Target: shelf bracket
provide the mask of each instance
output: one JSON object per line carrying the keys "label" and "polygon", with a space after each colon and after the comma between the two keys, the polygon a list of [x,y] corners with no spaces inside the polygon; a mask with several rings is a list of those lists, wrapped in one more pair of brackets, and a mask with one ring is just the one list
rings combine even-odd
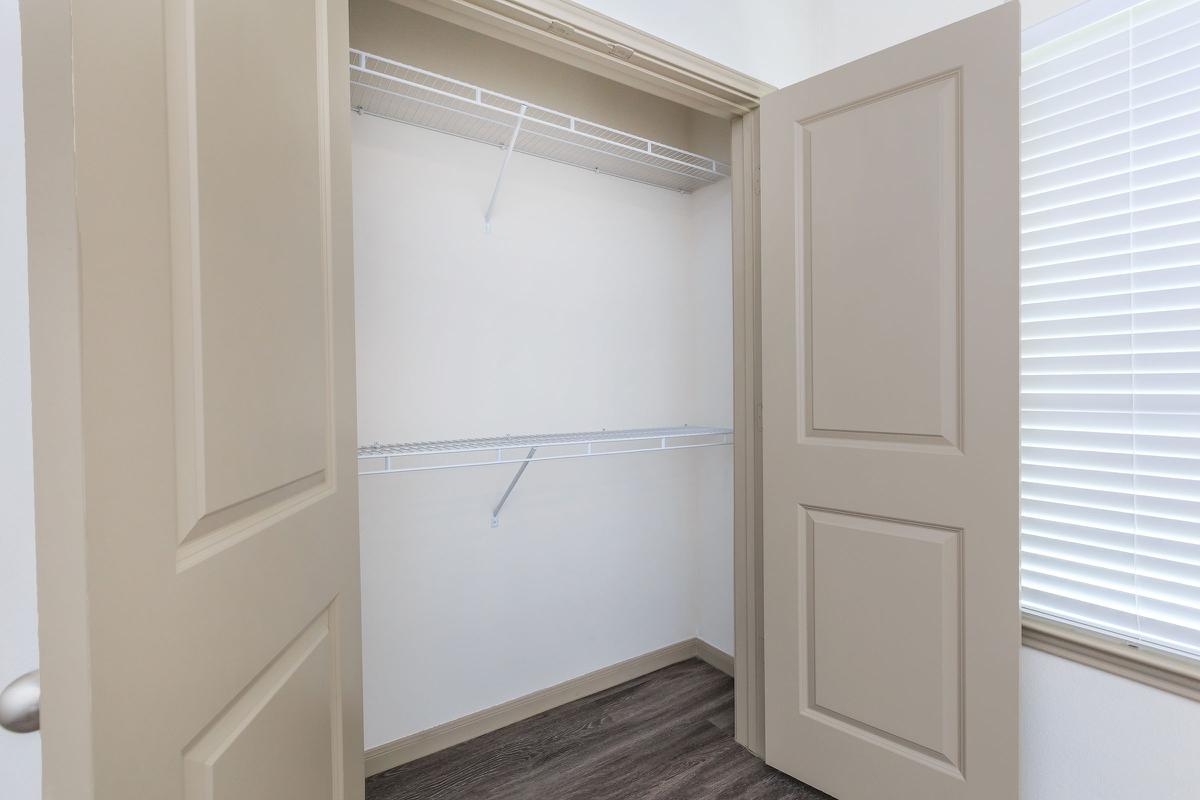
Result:
{"label": "shelf bracket", "polygon": [[528,106],[522,103],[509,143],[506,148],[498,177],[485,213],[485,232],[491,232],[491,220],[502,181],[525,117]]}
{"label": "shelf bracket", "polygon": [[491,523],[491,527],[496,528],[499,524],[499,515],[510,495],[524,473],[537,450],[537,447],[531,447],[527,455],[502,496],[492,512]]}

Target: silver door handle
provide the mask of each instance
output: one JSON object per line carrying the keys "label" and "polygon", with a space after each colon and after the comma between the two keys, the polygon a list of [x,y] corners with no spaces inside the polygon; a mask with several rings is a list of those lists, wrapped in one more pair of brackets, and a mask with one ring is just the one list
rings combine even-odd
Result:
{"label": "silver door handle", "polygon": [[40,674],[37,669],[19,677],[10,683],[0,694],[0,727],[15,733],[26,733],[38,731],[40,727]]}

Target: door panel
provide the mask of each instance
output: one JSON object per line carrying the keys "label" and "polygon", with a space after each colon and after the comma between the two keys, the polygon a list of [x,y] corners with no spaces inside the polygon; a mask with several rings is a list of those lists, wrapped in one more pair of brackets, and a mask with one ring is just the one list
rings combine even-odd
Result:
{"label": "door panel", "polygon": [[[46,255],[42,275],[56,270],[72,280],[38,280],[32,298],[38,503],[53,504],[64,490],[60,467],[74,442],[51,431],[64,393],[37,379],[39,355],[55,352],[51,337],[79,338],[76,402],[81,418],[81,506],[72,528],[38,528],[42,543],[81,538],[88,600],[80,668],[43,686],[47,698],[82,691],[89,707],[71,741],[48,723],[46,772],[65,797],[233,800],[240,797],[360,798],[363,793],[349,151],[347,6],[344,0],[237,2],[233,0],[46,4],[65,14],[73,139],[71,194],[54,205],[74,204],[78,253],[68,262]],[[78,621],[51,603],[46,636]],[[64,365],[46,354],[47,374]],[[46,165],[31,160],[31,183]],[[53,16],[31,6],[32,18]]]}
{"label": "door panel", "polygon": [[[877,440],[920,438],[953,445],[958,435],[958,214],[958,75],[954,73],[800,122],[797,139],[804,152],[798,163],[798,178],[805,201],[800,234],[810,247],[806,279],[809,400],[805,405],[809,437],[846,436]],[[863,231],[866,220],[887,220]]]}
{"label": "door panel", "polygon": [[[805,508],[807,584],[811,587],[808,649],[810,692],[813,714],[822,714],[954,766],[961,750],[960,702],[960,531],[832,511]],[[862,597],[888,597],[888,605],[863,604]]]}
{"label": "door panel", "polygon": [[1017,660],[1019,649],[1017,505],[1017,150],[1018,6],[1011,3],[769,95],[762,108],[764,519],[764,605],[767,761],[843,800],[984,800],[1017,796]]}
{"label": "door panel", "polygon": [[[173,130],[172,152],[186,160],[172,176],[181,179],[173,197],[189,199],[178,207],[178,214],[196,208],[195,225],[176,241],[184,251],[175,254],[183,289],[195,285],[194,296],[181,298],[186,308],[198,307],[189,338],[198,349],[180,361],[200,400],[196,423],[203,455],[201,512],[209,514],[324,473],[327,465],[327,300],[329,193],[325,181],[329,158],[324,109],[328,108],[328,74],[322,51],[314,47],[258,47],[258,42],[315,43],[325,15],[324,1],[301,3],[285,0],[247,4],[233,0],[209,1],[183,9],[177,49],[193,54],[191,68],[177,76],[170,101],[187,106],[177,112],[187,120]],[[269,80],[247,93],[245,81]],[[242,45],[231,59],[230,40]],[[176,222],[177,230],[189,224],[190,217]]]}
{"label": "door panel", "polygon": [[[282,0],[250,4],[228,0],[197,5],[178,0],[167,4],[167,62],[176,388],[176,425],[182,566],[253,530],[265,516],[286,515],[330,493],[332,428],[330,372],[331,207],[328,115],[330,86],[326,50],[309,45],[326,35],[326,2],[298,3]],[[246,80],[254,81],[256,91],[246,92]]]}
{"label": "door panel", "polygon": [[[341,765],[329,755],[336,752],[342,724],[334,651],[331,642],[331,615],[327,609],[229,705],[195,742],[184,751],[186,799],[255,800],[272,796],[300,800],[325,800],[334,782],[333,768]],[[298,729],[306,733],[301,738],[294,735]]]}

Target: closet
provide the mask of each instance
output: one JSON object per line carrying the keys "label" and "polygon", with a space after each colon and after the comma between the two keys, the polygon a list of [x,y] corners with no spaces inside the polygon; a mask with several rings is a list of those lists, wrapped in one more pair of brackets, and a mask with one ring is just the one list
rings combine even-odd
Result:
{"label": "closet", "polygon": [[[630,672],[699,654],[735,668],[733,744],[834,797],[993,800],[1017,797],[1019,610],[1019,4],[1010,2],[776,91],[565,0],[360,0],[313,3],[221,1],[197,3],[24,3],[22,13],[34,470],[45,795],[70,798],[359,798],[368,774],[620,682]],[[708,751],[673,749],[685,770]],[[703,720],[726,737],[728,713]]]}
{"label": "closet", "polygon": [[367,775],[455,741],[429,732],[480,729],[460,722],[602,669],[699,639],[733,664],[733,372],[730,123],[386,0],[352,1],[350,40],[364,686]]}

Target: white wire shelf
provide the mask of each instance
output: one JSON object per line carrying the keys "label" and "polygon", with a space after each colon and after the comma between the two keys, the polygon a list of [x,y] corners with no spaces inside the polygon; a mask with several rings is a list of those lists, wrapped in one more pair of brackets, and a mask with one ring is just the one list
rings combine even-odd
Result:
{"label": "white wire shelf", "polygon": [[[513,436],[391,444],[376,444],[359,447],[359,475],[373,475],[554,460],[727,445],[732,444],[733,431],[727,428],[679,426],[656,428]],[[493,458],[470,457],[460,461],[428,461],[421,458],[453,456],[494,452]],[[546,448],[556,448],[549,453],[539,453]]]}
{"label": "white wire shelf", "polygon": [[[499,515],[531,462],[731,445],[733,430],[726,428],[679,426],[673,427],[512,436],[390,444],[376,444],[360,447],[358,453],[360,476],[507,464],[518,464],[518,468],[491,514],[491,527],[499,526]],[[431,458],[460,457],[466,455],[466,460],[448,462],[423,460]],[[495,452],[495,457],[482,461],[477,454]]]}
{"label": "white wire shelf", "polygon": [[355,111],[499,146],[507,146],[517,130],[513,150],[609,175],[687,193],[729,176],[728,164],[491,91],[395,61],[352,49],[350,53],[351,106]]}

